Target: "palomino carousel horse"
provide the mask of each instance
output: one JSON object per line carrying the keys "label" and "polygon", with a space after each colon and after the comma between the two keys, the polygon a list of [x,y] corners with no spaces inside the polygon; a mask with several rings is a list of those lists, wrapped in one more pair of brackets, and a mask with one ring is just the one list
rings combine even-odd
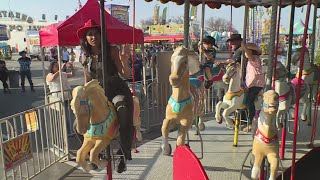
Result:
{"label": "palomino carousel horse", "polygon": [[[77,152],[76,162],[82,167],[85,172],[89,172],[90,167],[86,161],[86,156],[90,151],[90,156],[89,160],[95,164],[101,169],[106,165],[106,160],[100,160],[98,156],[111,142],[118,134],[119,130],[119,123],[117,117],[117,113],[113,105],[107,98],[103,89],[99,84],[97,80],[94,79],[82,86],[78,86],[73,89],[72,94],[73,98],[71,102],[71,108],[74,113],[76,117],[77,125],[77,132],[85,137],[81,148]],[[134,116],[139,116],[139,107],[134,107]],[[141,123],[137,122],[133,123],[137,125],[136,130],[139,129]],[[133,117],[134,121],[140,121],[140,117]],[[133,96],[134,105],[140,104],[134,99],[137,99]],[[140,139],[141,135],[139,130],[137,133],[137,138]]]}
{"label": "palomino carousel horse", "polygon": [[251,179],[258,179],[260,174],[261,165],[264,158],[267,157],[268,161],[270,164],[271,173],[270,174],[269,180],[275,180],[279,166],[279,161],[278,157],[279,151],[279,145],[277,133],[276,120],[275,121],[279,103],[279,97],[277,93],[272,90],[268,90],[270,91],[265,92],[263,96],[263,108],[258,119],[258,128],[255,135],[253,142],[252,153],[254,156],[254,163],[251,174]]}
{"label": "palomino carousel horse", "polygon": [[[308,84],[310,88],[313,84],[313,89],[312,89],[314,97],[312,98],[316,99],[317,87],[317,82],[319,78],[318,75],[319,70],[317,66],[313,64],[311,64],[310,57],[308,49],[306,49],[304,56],[304,60],[302,74],[302,80],[304,80],[304,83]],[[291,63],[295,66],[299,66],[300,56],[302,49],[303,48],[298,48],[294,53],[292,57],[292,61]],[[296,78],[298,78],[299,68],[298,71],[296,75]],[[297,82],[297,81],[298,80],[294,81]],[[302,119],[305,120],[307,119]]]}
{"label": "palomino carousel horse", "polygon": [[180,124],[176,145],[178,146],[185,145],[185,139],[187,134],[193,123],[195,117],[203,116],[204,110],[204,89],[203,85],[201,81],[196,79],[189,79],[189,62],[192,61],[197,60],[197,54],[189,52],[189,50],[181,46],[176,48],[171,58],[171,73],[169,77],[169,80],[172,87],[172,94],[168,102],[166,109],[166,117],[163,122],[162,129],[163,142],[162,147],[164,155],[171,155],[171,146],[168,141],[168,136],[170,131],[176,124]]}
{"label": "palomino carousel horse", "polygon": [[[282,126],[284,115],[289,111],[290,107],[294,104],[295,96],[295,87],[292,83],[287,81],[287,78],[288,72],[286,68],[282,63],[278,61],[277,64],[276,71],[275,90],[279,95],[279,106],[277,114],[277,126],[280,125]],[[303,104],[303,106],[301,114],[301,119],[305,119],[307,111],[310,107],[309,108],[308,95],[309,91],[308,84],[305,83],[301,88],[300,99]]]}
{"label": "palomino carousel horse", "polygon": [[[226,121],[226,126],[229,128],[233,128],[234,126],[233,120],[229,117],[230,114],[238,109],[244,109],[246,106],[246,98],[247,94],[245,89],[241,86],[241,68],[239,63],[232,63],[227,66],[226,71],[226,72],[223,77],[224,82],[229,84],[228,90],[224,96],[223,101],[219,101],[216,106],[216,112],[215,116],[216,120],[219,124],[222,123],[222,116]],[[261,93],[260,93],[255,101],[255,108],[258,113],[260,111],[262,102]],[[225,109],[224,110],[221,117],[220,111],[221,113],[221,109]]]}

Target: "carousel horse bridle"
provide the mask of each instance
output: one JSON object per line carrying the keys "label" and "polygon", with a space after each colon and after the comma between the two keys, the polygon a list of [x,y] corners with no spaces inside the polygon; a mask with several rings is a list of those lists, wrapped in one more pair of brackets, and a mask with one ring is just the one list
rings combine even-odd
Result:
{"label": "carousel horse bridle", "polygon": [[[89,99],[85,100],[80,100],[80,106],[87,106],[89,111],[88,121],[90,124],[90,129],[88,130],[87,131],[85,135],[90,136],[104,136],[106,132],[104,131],[108,129],[103,127],[106,127],[108,122],[109,121],[113,119],[115,115],[113,111],[110,110],[108,116],[107,114],[107,118],[103,121],[95,124],[91,124],[90,121],[90,119],[93,107]],[[97,130],[100,129],[100,132]]]}

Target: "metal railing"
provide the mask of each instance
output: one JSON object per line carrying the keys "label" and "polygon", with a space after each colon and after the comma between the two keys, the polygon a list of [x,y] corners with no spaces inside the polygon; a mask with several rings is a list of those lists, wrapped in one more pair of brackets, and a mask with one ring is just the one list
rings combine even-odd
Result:
{"label": "metal railing", "polygon": [[68,157],[68,145],[66,131],[66,124],[62,115],[63,105],[61,101],[57,101],[44,105],[4,118],[0,119],[0,175],[0,179],[30,179],[46,169],[56,162]]}
{"label": "metal railing", "polygon": [[[171,95],[172,91],[171,86],[169,82],[165,83],[160,83],[155,79],[146,81],[146,85],[140,81],[135,83],[135,95],[139,98],[140,102],[141,112],[140,114],[141,118],[141,126],[144,130],[149,131],[156,127],[162,125],[163,120],[165,117],[165,111],[168,100]],[[212,114],[215,112],[215,108],[218,101],[217,93],[217,89],[213,88],[206,90],[205,103],[205,114]],[[130,89],[132,89],[132,82],[128,83]]]}
{"label": "metal railing", "polygon": [[[71,109],[70,103],[72,99],[72,89],[68,89],[70,90],[64,90],[64,94],[65,100],[66,101],[62,102],[62,98],[60,97],[61,91],[56,91],[47,93],[48,101],[49,103],[59,101],[61,101],[64,106],[65,110],[66,113],[64,115],[64,112],[61,108],[61,112],[64,117],[65,117],[67,124],[67,135],[70,136],[74,135],[75,134],[73,130],[73,124],[75,120],[75,117]],[[49,107],[53,110],[60,111],[60,109],[56,109],[56,107],[52,106]]]}

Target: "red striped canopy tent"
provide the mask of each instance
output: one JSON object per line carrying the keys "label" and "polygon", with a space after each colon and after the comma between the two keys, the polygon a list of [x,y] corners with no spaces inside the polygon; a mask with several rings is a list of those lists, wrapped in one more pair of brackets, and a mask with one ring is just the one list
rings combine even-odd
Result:
{"label": "red striped canopy tent", "polygon": [[[84,26],[87,21],[91,19],[100,24],[100,3],[96,0],[88,0],[86,4],[78,11],[72,16],[63,22],[52,24],[45,27],[40,30],[40,43],[41,47],[56,46],[76,46],[80,44],[80,42],[77,36],[77,30]],[[115,18],[105,11],[105,16],[106,32],[108,41],[113,44],[131,44],[133,37],[133,28],[125,23],[119,21]],[[135,33],[135,43],[143,43],[143,34],[142,30],[138,29],[134,29]]]}

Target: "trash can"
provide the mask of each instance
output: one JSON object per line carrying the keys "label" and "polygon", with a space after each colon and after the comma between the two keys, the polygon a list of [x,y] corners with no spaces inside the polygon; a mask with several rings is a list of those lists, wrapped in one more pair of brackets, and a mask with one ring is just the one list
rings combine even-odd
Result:
{"label": "trash can", "polygon": [[15,70],[10,70],[8,71],[9,87],[12,88],[19,88],[19,80],[20,78],[19,71]]}

